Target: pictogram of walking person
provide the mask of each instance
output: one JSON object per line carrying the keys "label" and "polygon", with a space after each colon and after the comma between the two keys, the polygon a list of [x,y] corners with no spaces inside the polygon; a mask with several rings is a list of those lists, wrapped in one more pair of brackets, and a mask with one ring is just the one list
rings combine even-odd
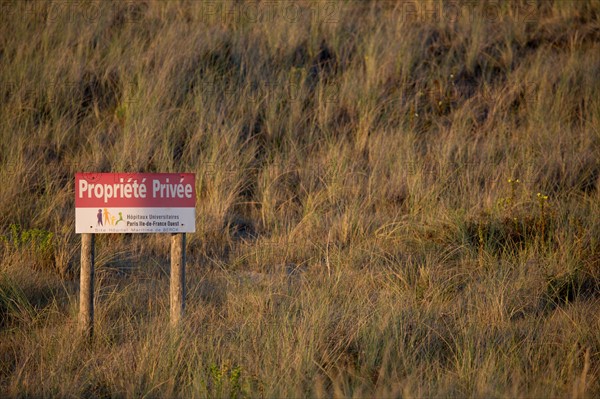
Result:
{"label": "pictogram of walking person", "polygon": [[102,217],[102,209],[99,209],[97,215],[97,225],[103,226]]}
{"label": "pictogram of walking person", "polygon": [[104,221],[107,225],[111,225],[111,215],[105,207],[104,209]]}

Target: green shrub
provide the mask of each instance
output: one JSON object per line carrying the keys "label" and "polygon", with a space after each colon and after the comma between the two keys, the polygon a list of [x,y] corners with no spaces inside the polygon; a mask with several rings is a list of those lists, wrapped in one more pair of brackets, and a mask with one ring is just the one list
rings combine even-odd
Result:
{"label": "green shrub", "polygon": [[37,228],[29,229],[25,229],[17,224],[11,224],[6,234],[0,237],[6,254],[15,254],[18,256],[23,257],[25,261],[30,262],[32,267],[42,269],[54,269],[54,234],[49,231]]}

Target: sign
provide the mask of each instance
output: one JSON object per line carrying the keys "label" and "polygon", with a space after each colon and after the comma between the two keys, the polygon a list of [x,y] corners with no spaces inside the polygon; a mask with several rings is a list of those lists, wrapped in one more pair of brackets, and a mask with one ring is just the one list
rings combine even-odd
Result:
{"label": "sign", "polygon": [[188,233],[195,232],[195,175],[191,173],[76,173],[75,178],[76,233]]}

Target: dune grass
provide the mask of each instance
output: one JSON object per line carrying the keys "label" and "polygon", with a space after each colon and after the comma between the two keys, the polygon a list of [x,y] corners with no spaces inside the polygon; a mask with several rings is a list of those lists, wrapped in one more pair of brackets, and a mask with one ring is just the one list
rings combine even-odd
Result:
{"label": "dune grass", "polygon": [[[0,27],[0,396],[7,397],[557,397],[590,398],[600,395],[600,5],[599,1],[423,2],[368,1],[232,2],[69,2],[47,1],[3,3]],[[74,232],[74,172],[194,172],[197,176],[197,233],[188,235],[187,314],[180,332],[168,330],[169,238],[159,235],[101,235],[97,237],[96,336],[91,344],[77,335],[79,238]]]}

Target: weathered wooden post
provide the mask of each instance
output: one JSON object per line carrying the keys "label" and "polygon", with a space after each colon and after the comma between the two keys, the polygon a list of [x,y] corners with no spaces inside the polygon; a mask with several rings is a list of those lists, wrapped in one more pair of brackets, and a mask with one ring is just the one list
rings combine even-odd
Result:
{"label": "weathered wooden post", "polygon": [[94,309],[94,285],[95,237],[93,233],[85,233],[81,235],[81,259],[80,282],[80,297],[79,320],[79,327],[83,334],[87,335],[89,339],[93,337]]}
{"label": "weathered wooden post", "polygon": [[186,240],[185,233],[176,233],[171,235],[171,260],[170,283],[170,318],[172,327],[177,327],[180,323],[184,313],[185,307],[185,242]]}

